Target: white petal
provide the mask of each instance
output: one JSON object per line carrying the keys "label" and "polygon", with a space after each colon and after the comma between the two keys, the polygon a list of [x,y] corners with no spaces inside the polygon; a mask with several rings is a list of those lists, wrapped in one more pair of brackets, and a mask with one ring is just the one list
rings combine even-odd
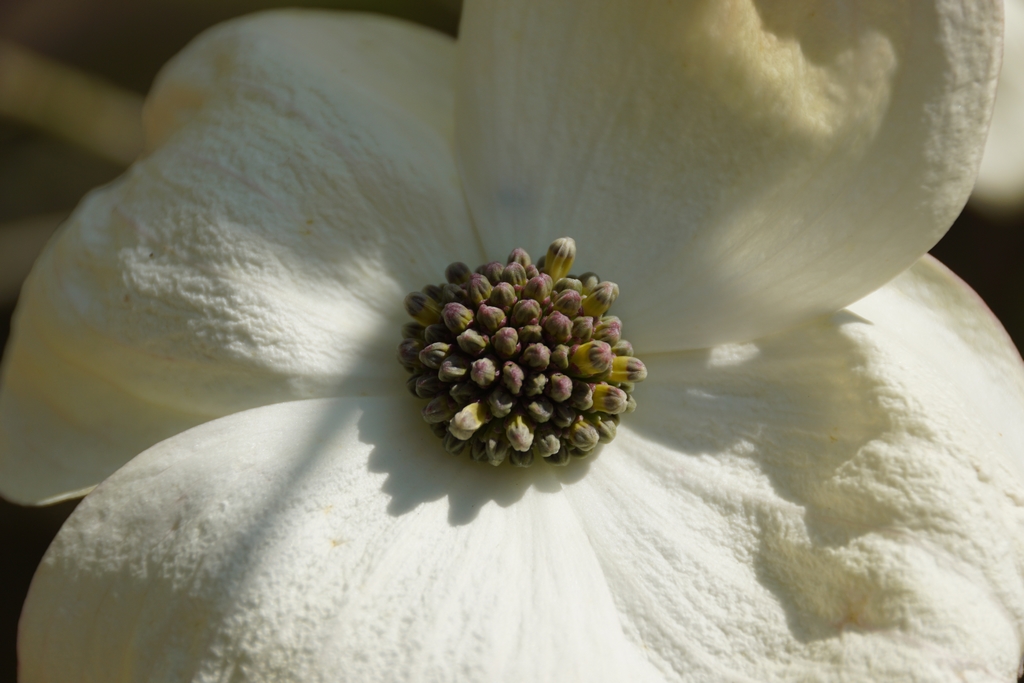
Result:
{"label": "white petal", "polygon": [[997,96],[990,129],[971,202],[984,209],[1005,211],[1021,207],[1024,203],[1024,0],[1005,0],[1005,30],[1002,68],[999,79]]}
{"label": "white petal", "polygon": [[419,418],[413,399],[367,398],[309,401],[265,407],[214,421],[161,443],[127,465],[85,499],[56,538],[35,577],[20,626],[21,683],[73,681],[388,681],[658,681],[638,650],[624,638],[615,609],[589,545],[550,468],[495,469],[447,456]]}
{"label": "white petal", "polygon": [[922,261],[891,285],[833,317],[751,343],[648,358],[649,379],[637,390],[639,408],[623,420],[618,439],[605,449],[583,480],[566,490],[604,568],[629,635],[681,680],[974,681],[1016,681],[1024,624],[1024,367],[1004,332],[969,290],[933,262]]}
{"label": "white petal", "polygon": [[542,249],[554,236],[571,235],[579,242],[578,270],[593,270],[623,286],[619,307],[630,311],[631,341],[644,350],[677,350],[748,340],[836,310],[871,292],[907,267],[941,237],[961,209],[973,183],[994,95],[1001,25],[999,3],[950,0],[781,3],[741,0],[639,4],[622,0],[535,0],[518,3],[467,1],[459,38],[460,66],[456,111],[457,153],[470,205],[489,253],[503,254],[513,244]]}
{"label": "white petal", "polygon": [[139,451],[187,427],[240,409],[303,397],[401,390],[401,373],[394,360],[405,292],[442,279],[449,260],[480,261],[480,251],[465,209],[451,149],[453,48],[451,39],[419,27],[380,17],[296,11],[264,14],[224,24],[201,36],[164,70],[146,106],[149,154],[119,180],[89,195],[45,252],[25,285],[7,355],[0,404],[0,491],[11,500],[30,503],[56,499],[94,485]]}

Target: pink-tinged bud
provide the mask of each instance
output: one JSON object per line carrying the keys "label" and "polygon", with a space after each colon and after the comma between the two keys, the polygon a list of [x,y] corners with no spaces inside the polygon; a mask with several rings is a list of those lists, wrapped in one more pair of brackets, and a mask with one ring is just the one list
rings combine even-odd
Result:
{"label": "pink-tinged bud", "polygon": [[498,356],[504,359],[508,359],[519,353],[520,347],[518,333],[515,329],[506,327],[499,330],[492,338],[492,345]]}
{"label": "pink-tinged bud", "polygon": [[582,294],[582,283],[577,279],[565,277],[558,280],[554,283],[553,292],[560,293],[571,290],[576,292]]}
{"label": "pink-tinged bud", "polygon": [[537,424],[545,423],[552,417],[554,409],[552,402],[543,396],[535,396],[526,402],[526,412]]}
{"label": "pink-tinged bud", "polygon": [[542,371],[548,367],[551,353],[548,347],[539,343],[532,343],[524,349],[520,358],[521,363],[535,370]]}
{"label": "pink-tinged bud", "polygon": [[420,353],[424,348],[423,342],[418,339],[412,338],[406,338],[399,345],[397,354],[400,364],[408,370],[413,371],[418,370],[424,366],[419,357]]}
{"label": "pink-tinged bud", "polygon": [[582,307],[584,314],[593,317],[600,317],[608,310],[617,298],[619,294],[619,287],[614,283],[606,281],[599,284],[583,299]]}
{"label": "pink-tinged bud", "polygon": [[449,421],[456,413],[459,409],[458,405],[451,397],[446,394],[442,394],[434,398],[423,408],[422,413],[424,420],[429,423],[436,424]]}
{"label": "pink-tinged bud", "polygon": [[563,344],[569,341],[572,337],[573,323],[571,319],[561,312],[555,311],[545,318],[543,325],[543,330],[547,337],[552,343],[559,344]]}
{"label": "pink-tinged bud", "polygon": [[467,294],[471,303],[474,307],[487,300],[493,290],[493,285],[486,276],[479,274],[472,274],[466,284]]}
{"label": "pink-tinged bud", "polygon": [[560,344],[553,349],[551,357],[550,366],[558,370],[564,371],[569,367],[570,347]]}
{"label": "pink-tinged bud", "polygon": [[520,343],[524,345],[532,343],[539,343],[543,341],[542,328],[538,325],[526,325],[519,328],[519,335]]}
{"label": "pink-tinged bud", "polygon": [[591,340],[594,332],[594,325],[593,318],[586,316],[580,316],[573,320],[572,336],[581,343],[585,343]]}
{"label": "pink-tinged bud", "polygon": [[496,381],[499,372],[497,364],[491,358],[482,358],[473,362],[471,367],[470,374],[471,380],[481,387],[488,387]]}
{"label": "pink-tinged bud", "polygon": [[510,413],[516,402],[516,398],[503,386],[499,386],[488,394],[487,401],[493,417],[504,417]]}
{"label": "pink-tinged bud", "polygon": [[501,282],[494,286],[488,300],[490,304],[503,310],[508,310],[518,300],[513,286],[507,283]]}
{"label": "pink-tinged bud", "polygon": [[506,436],[512,447],[515,451],[522,452],[528,451],[532,445],[534,436],[533,426],[530,420],[521,415],[517,415],[507,418],[505,422]]}
{"label": "pink-tinged bud", "polygon": [[613,353],[617,356],[633,356],[634,352],[632,344],[625,340],[621,340],[612,346]]}
{"label": "pink-tinged bud", "polygon": [[525,268],[520,264],[513,262],[504,267],[500,280],[516,287],[523,287],[527,282],[527,278]]}
{"label": "pink-tinged bud", "polygon": [[448,283],[460,285],[466,282],[472,273],[471,269],[465,263],[459,262],[453,262],[445,269],[445,276]]}
{"label": "pink-tinged bud", "polygon": [[451,345],[443,342],[437,342],[427,346],[421,350],[418,357],[421,363],[428,368],[436,370],[440,368],[443,361],[451,353]]}
{"label": "pink-tinged bud", "polygon": [[582,297],[580,293],[570,289],[558,293],[553,296],[551,302],[552,307],[560,313],[571,318],[575,318],[579,313],[582,303]]}
{"label": "pink-tinged bud", "polygon": [[613,362],[611,372],[608,377],[608,381],[615,382],[640,382],[647,378],[647,371],[645,365],[637,358],[629,356],[617,356]]}
{"label": "pink-tinged bud", "polygon": [[607,343],[612,346],[618,342],[621,338],[622,325],[620,320],[613,316],[603,319],[595,328],[593,338]]}
{"label": "pink-tinged bud", "polygon": [[541,306],[537,301],[529,299],[524,299],[517,302],[513,308],[511,317],[512,323],[515,327],[538,324],[541,314]]}
{"label": "pink-tinged bud", "polygon": [[545,274],[529,279],[522,291],[522,297],[542,302],[549,297],[552,289],[552,285],[550,277]]}
{"label": "pink-tinged bud", "polygon": [[545,393],[554,401],[560,403],[571,397],[573,388],[572,381],[567,375],[559,373],[552,373],[549,377]]}
{"label": "pink-tinged bud", "polygon": [[545,388],[548,380],[547,375],[541,372],[535,372],[527,375],[524,381],[522,392],[524,396],[533,396],[541,394]]}
{"label": "pink-tinged bud", "polygon": [[476,357],[482,354],[488,348],[489,338],[472,329],[467,329],[458,336],[457,341],[459,346],[465,353],[471,357]]}
{"label": "pink-tinged bud", "polygon": [[505,325],[507,318],[502,309],[498,307],[483,305],[478,310],[476,316],[477,323],[486,331],[492,334]]}
{"label": "pink-tinged bud", "polygon": [[443,360],[439,369],[438,374],[439,379],[446,382],[457,382],[467,377],[469,369],[469,361],[464,357],[457,355],[452,355]]}
{"label": "pink-tinged bud", "polygon": [[517,263],[525,268],[531,264],[531,257],[523,248],[515,248],[508,257],[507,262],[508,264]]}
{"label": "pink-tinged bud", "polygon": [[455,334],[459,334],[467,329],[473,321],[474,317],[473,312],[461,304],[457,303],[447,303],[442,310],[442,319],[447,328]]}
{"label": "pink-tinged bud", "polygon": [[520,366],[513,362],[509,361],[504,364],[502,371],[502,382],[511,394],[518,396],[522,389],[523,383],[526,377],[524,372]]}
{"label": "pink-tinged bud", "polygon": [[491,285],[497,285],[501,280],[501,276],[504,270],[505,266],[499,262],[494,261],[484,265],[477,271],[487,278]]}
{"label": "pink-tinged bud", "polygon": [[428,325],[439,322],[440,318],[440,306],[438,302],[422,292],[413,292],[406,296],[404,302],[405,309],[408,314],[418,322],[424,325]]}
{"label": "pink-tinged bud", "polygon": [[570,368],[577,376],[591,376],[601,374],[607,371],[611,368],[615,357],[610,347],[607,343],[599,341],[591,341],[578,347],[570,359]]}
{"label": "pink-tinged bud", "polygon": [[540,425],[535,430],[534,439],[532,447],[532,453],[537,458],[545,458],[558,452],[562,446],[561,441],[550,425]]}
{"label": "pink-tinged bud", "polygon": [[528,280],[538,276],[542,274],[536,265],[526,265],[525,269]]}
{"label": "pink-tinged bud", "polygon": [[595,386],[593,392],[593,410],[611,414],[618,414],[626,411],[629,396],[621,389],[602,383]]}

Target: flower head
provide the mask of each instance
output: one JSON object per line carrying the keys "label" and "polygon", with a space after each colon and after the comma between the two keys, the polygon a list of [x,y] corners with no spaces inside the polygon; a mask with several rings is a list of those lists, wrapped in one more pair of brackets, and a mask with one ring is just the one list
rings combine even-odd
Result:
{"label": "flower head", "polygon": [[[966,671],[1009,678],[1019,662],[1024,600],[1019,563],[1024,371],[1000,327],[955,277],[927,258],[878,289],[921,256],[946,228],[970,191],[994,89],[1000,12],[992,3],[815,3],[812,11],[776,3],[481,2],[468,2],[458,43],[387,19],[302,13],[268,14],[226,25],[201,37],[164,71],[146,105],[149,152],[120,182],[91,196],[40,261],[26,288],[0,400],[4,492],[37,501],[90,485],[142,447],[212,417],[243,411],[166,439],[135,458],[85,500],[59,536],[34,580],[20,630],[23,680],[234,677],[252,680],[502,680],[945,679]],[[485,404],[447,394],[426,412],[448,427],[448,445],[480,432],[484,451],[502,439],[484,418],[539,382],[569,403],[622,407],[618,388],[523,370],[555,358],[559,348],[529,350],[521,334],[580,339],[567,364],[630,377],[633,345],[647,364],[640,409],[626,420],[573,421],[566,437],[579,449],[615,435],[600,454],[568,468],[491,469],[440,452],[392,355],[402,326],[415,342],[398,347],[402,363],[438,367],[411,382],[417,396],[445,383],[501,382]],[[574,283],[535,282],[521,251],[562,233],[599,247],[586,266],[615,277],[619,291],[581,273],[578,303]],[[509,444],[550,449],[558,435],[530,427],[528,407],[502,426]],[[450,265],[445,285],[402,299]],[[550,263],[560,274],[568,254],[556,247]],[[495,263],[475,274],[457,263]]]}

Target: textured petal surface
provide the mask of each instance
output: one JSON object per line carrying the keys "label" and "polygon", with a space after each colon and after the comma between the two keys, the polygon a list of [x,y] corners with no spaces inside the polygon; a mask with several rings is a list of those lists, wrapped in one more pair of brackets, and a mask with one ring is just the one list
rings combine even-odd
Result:
{"label": "textured petal surface", "polygon": [[224,418],[174,437],[132,461],[86,499],[63,528],[36,575],[20,625],[21,683],[73,681],[249,680],[824,681],[1011,681],[1016,673],[1024,624],[1024,491],[1020,472],[1024,369],[1001,328],[965,287],[933,261],[922,261],[900,279],[849,310],[770,338],[698,352],[651,356],[637,412],[624,418],[618,439],[598,455],[563,470],[486,468],[444,455],[418,420],[412,399],[382,397],[282,404]]}
{"label": "textured petal surface", "polygon": [[561,483],[550,468],[521,471],[486,468],[446,455],[419,417],[412,398],[365,398],[304,401],[260,408],[214,421],[161,443],[127,465],[84,500],[51,547],[35,579],[20,627],[21,682],[298,681],[650,681],[654,671],[622,633],[611,596],[575,513],[558,491]]}
{"label": "textured petal surface", "polygon": [[90,194],[51,243],[26,283],[6,356],[0,406],[0,493],[17,502],[39,502],[67,496],[97,483],[128,459],[159,440],[211,418],[255,406],[297,398],[380,391],[401,381],[393,356],[405,292],[438,280],[449,260],[480,261],[479,248],[468,219],[451,150],[454,56],[452,40],[429,30],[380,17],[307,12],[267,13],[221,25],[200,37],[164,69],[146,105],[147,156],[113,184]]}
{"label": "textured petal surface", "polygon": [[883,0],[795,3],[746,0],[637,3],[624,0],[532,0],[514,3],[473,0],[466,3],[459,39],[460,62],[456,111],[457,154],[472,212],[488,250],[504,254],[516,241],[534,249],[565,233],[580,241],[580,265],[622,285],[621,305],[631,310],[632,342],[649,350],[681,350],[752,339],[852,303],[904,270],[940,238],[961,209],[974,182],[995,90],[1001,22],[999,2]]}
{"label": "textured petal surface", "polygon": [[1024,366],[1003,331],[973,293],[933,261],[922,261],[892,284],[835,316],[751,343],[647,358],[650,376],[637,393],[639,406],[582,481],[567,490],[605,571],[629,634],[670,677],[683,680],[830,681],[1016,681],[1024,619]]}
{"label": "textured petal surface", "polygon": [[972,198],[982,207],[1003,211],[1024,206],[1024,0],[1005,0],[1005,28],[1003,62],[998,83],[998,90],[990,131]]}

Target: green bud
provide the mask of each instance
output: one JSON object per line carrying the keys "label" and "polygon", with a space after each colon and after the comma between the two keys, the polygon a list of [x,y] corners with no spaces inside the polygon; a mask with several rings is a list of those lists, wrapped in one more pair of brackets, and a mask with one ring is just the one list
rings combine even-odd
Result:
{"label": "green bud", "polygon": [[570,426],[568,430],[568,440],[571,445],[585,452],[592,450],[598,444],[600,436],[596,428],[589,422],[583,419],[579,419]]}
{"label": "green bud", "polygon": [[568,401],[575,409],[582,411],[589,411],[593,406],[593,385],[577,380],[573,380],[573,388],[572,393]]}
{"label": "green bud", "polygon": [[454,342],[454,336],[443,323],[438,323],[427,326],[424,331],[424,340],[428,345],[439,342],[450,343]]}
{"label": "green bud", "polygon": [[438,302],[421,292],[413,292],[405,297],[404,304],[406,312],[418,322],[424,325],[428,325],[439,322],[440,318],[440,307]]}
{"label": "green bud", "polygon": [[565,277],[556,281],[553,288],[554,292],[560,293],[566,291],[575,291],[578,293],[582,294],[582,284],[580,280],[569,277]]}
{"label": "green bud", "polygon": [[577,411],[568,403],[555,403],[554,410],[551,420],[552,423],[559,427],[564,428],[572,424],[576,419],[578,415]]}
{"label": "green bud", "polygon": [[488,405],[494,417],[504,417],[510,413],[516,402],[516,398],[503,386],[499,386],[491,391],[487,398]]}
{"label": "green bud", "polygon": [[448,283],[460,285],[467,281],[472,273],[471,269],[465,263],[459,262],[453,262],[445,270],[445,276]]}
{"label": "green bud", "polygon": [[477,311],[476,318],[477,323],[486,331],[492,334],[505,325],[507,319],[505,314],[502,309],[494,306],[481,305]]}
{"label": "green bud", "polygon": [[556,344],[564,344],[572,338],[573,324],[572,320],[564,314],[556,310],[546,317],[543,323],[543,329],[547,339]]}
{"label": "green bud", "polygon": [[560,444],[560,448],[556,453],[544,458],[547,463],[553,466],[566,466],[570,460],[570,453],[564,444]]}
{"label": "green bud", "polygon": [[517,467],[526,468],[532,465],[534,461],[534,457],[531,451],[524,452],[520,453],[513,450],[509,452],[509,460],[510,464]]}
{"label": "green bud", "polygon": [[550,366],[562,371],[566,370],[569,366],[570,350],[568,346],[560,344],[556,346],[552,352]]}
{"label": "green bud", "polygon": [[458,405],[451,397],[446,394],[442,394],[434,398],[423,408],[422,413],[424,420],[432,424],[447,422],[453,417],[459,409]]}
{"label": "green bud", "polygon": [[467,329],[458,336],[457,341],[460,348],[467,354],[472,357],[476,357],[480,355],[487,349],[489,342],[489,338],[472,329]]}
{"label": "green bud", "polygon": [[505,266],[498,262],[491,262],[481,267],[478,272],[487,278],[491,285],[497,285],[501,280],[501,276],[504,270]]}
{"label": "green bud", "polygon": [[538,324],[542,312],[541,306],[537,301],[530,299],[524,299],[517,302],[513,307],[511,318],[513,326],[518,327]]}
{"label": "green bud", "polygon": [[452,385],[444,383],[441,384],[446,387],[450,387],[449,394],[456,402],[460,406],[464,406],[480,399],[484,392],[481,388],[471,381],[465,380]]}
{"label": "green bud", "polygon": [[418,358],[423,365],[434,370],[440,369],[442,363],[451,351],[451,346],[443,342],[437,342],[427,346],[420,351]]}
{"label": "green bud", "polygon": [[438,376],[442,381],[449,382],[456,382],[460,381],[467,376],[469,369],[469,361],[465,358],[459,355],[451,355],[443,360],[438,371]]}
{"label": "green bud", "polygon": [[439,380],[436,373],[428,372],[417,377],[415,387],[415,393],[419,398],[428,399],[439,395],[447,390],[447,385]]}
{"label": "green bud", "polygon": [[535,431],[534,440],[531,450],[535,458],[545,458],[557,453],[562,447],[561,441],[559,437],[553,430],[550,425],[541,425]]}
{"label": "green bud", "polygon": [[548,380],[547,375],[541,372],[536,372],[528,375],[524,380],[522,393],[526,396],[533,396],[542,394]]}
{"label": "green bud", "polygon": [[626,408],[624,412],[629,413],[634,412],[637,406],[637,403],[635,399],[632,395],[628,396],[627,404]]}
{"label": "green bud", "polygon": [[617,318],[611,316],[603,319],[595,328],[593,338],[604,342],[612,346],[620,341],[622,328],[621,321]]}
{"label": "green bud", "polygon": [[600,317],[608,310],[617,298],[619,294],[619,287],[614,283],[606,281],[599,284],[587,295],[582,304],[582,308],[585,315]]}
{"label": "green bud", "polygon": [[489,304],[503,310],[507,310],[516,303],[517,297],[513,286],[507,283],[501,282],[494,286],[488,300]]}
{"label": "green bud", "polygon": [[493,347],[498,356],[504,359],[508,359],[519,353],[520,347],[517,331],[513,328],[506,327],[499,330],[494,336],[492,340]]}
{"label": "green bud", "polygon": [[519,339],[522,344],[539,343],[543,341],[543,335],[541,325],[525,325],[519,329]]}
{"label": "green bud", "polygon": [[564,401],[571,397],[572,393],[572,380],[566,375],[559,373],[552,373],[549,377],[545,390],[546,395],[550,397],[552,401],[559,403]]}
{"label": "green bud", "polygon": [[451,454],[457,456],[463,453],[469,445],[469,442],[458,438],[450,432],[446,432],[443,438],[443,445],[446,451]]}
{"label": "green bud", "polygon": [[460,285],[446,283],[442,288],[441,304],[456,303],[460,303],[465,304],[469,303],[469,298],[464,288]]}
{"label": "green bud", "polygon": [[515,248],[510,254],[507,260],[507,264],[517,263],[524,267],[524,269],[531,264],[531,259],[528,253],[523,248]]}
{"label": "green bud", "polygon": [[552,297],[551,304],[555,310],[571,319],[578,316],[582,303],[582,297],[579,292],[570,289],[558,293]]}
{"label": "green bud", "polygon": [[397,355],[400,364],[409,371],[415,371],[421,369],[424,365],[420,357],[420,355],[424,348],[424,344],[421,340],[413,338],[407,338],[402,340],[399,345]]}
{"label": "green bud", "polygon": [[525,452],[529,450],[532,445],[534,434],[533,426],[530,420],[522,415],[514,415],[505,419],[505,432],[509,442],[514,450],[520,452]]}
{"label": "green bud", "polygon": [[633,356],[634,354],[633,347],[631,343],[625,340],[620,339],[617,343],[612,346],[613,353],[617,356]]}
{"label": "green bud", "polygon": [[525,374],[521,367],[512,361],[507,361],[502,368],[502,381],[505,386],[512,395],[517,396],[521,393],[523,383],[525,379]]}
{"label": "green bud", "polygon": [[598,284],[600,284],[600,279],[594,272],[586,272],[579,277],[582,287],[580,292],[584,295],[589,295]]}
{"label": "green bud", "polygon": [[542,371],[548,367],[551,353],[549,348],[545,345],[540,343],[533,343],[526,347],[523,351],[520,358],[521,363],[535,370]]}
{"label": "green bud", "polygon": [[496,381],[498,374],[498,367],[494,360],[490,358],[481,358],[472,363],[470,374],[471,380],[481,387],[488,387]]}
{"label": "green bud", "polygon": [[431,284],[430,285],[426,285],[420,290],[434,301],[439,303],[442,295],[442,290],[440,286]]}
{"label": "green bud", "polygon": [[552,242],[545,257],[542,271],[546,273],[555,281],[565,277],[571,270],[576,254],[576,248],[575,241],[571,238],[559,238]]}
{"label": "green bud", "polygon": [[603,419],[603,416],[593,412],[587,419],[598,431],[600,443],[609,443],[615,438],[617,430],[617,423],[610,419]]}
{"label": "green bud", "polygon": [[422,376],[418,375],[411,375],[406,381],[406,387],[409,392],[414,396],[419,397],[416,391],[416,386],[417,380]]}
{"label": "green bud", "polygon": [[521,287],[527,283],[527,278],[525,268],[520,264],[513,262],[504,267],[500,278],[502,282],[505,282],[511,285]]}
{"label": "green bud", "polygon": [[551,401],[542,396],[535,396],[526,403],[525,409],[527,413],[533,421],[539,424],[548,422],[553,415],[554,407]]}
{"label": "green bud", "polygon": [[507,457],[511,450],[511,446],[504,434],[504,421],[494,420],[488,427],[485,435],[480,438],[480,442],[483,447],[483,457],[482,462],[487,462],[492,465],[496,466],[501,464]]}
{"label": "green bud", "polygon": [[416,339],[423,340],[425,328],[421,323],[415,321],[411,321],[404,324],[401,331],[403,339]]}
{"label": "green bud", "polygon": [[455,334],[459,334],[467,329],[474,319],[473,312],[461,304],[457,303],[450,303],[445,305],[442,311],[442,319],[447,328]]}
{"label": "green bud", "polygon": [[573,320],[572,336],[581,343],[585,343],[591,340],[593,335],[594,329],[593,319],[588,316],[580,316]]}
{"label": "green bud", "polygon": [[552,289],[552,285],[550,277],[546,275],[541,275],[527,281],[522,291],[522,297],[534,300],[538,302],[542,302],[549,297]]}
{"label": "green bud", "polygon": [[473,306],[478,306],[490,296],[493,290],[492,284],[488,278],[479,274],[472,274],[466,286],[469,299]]}

